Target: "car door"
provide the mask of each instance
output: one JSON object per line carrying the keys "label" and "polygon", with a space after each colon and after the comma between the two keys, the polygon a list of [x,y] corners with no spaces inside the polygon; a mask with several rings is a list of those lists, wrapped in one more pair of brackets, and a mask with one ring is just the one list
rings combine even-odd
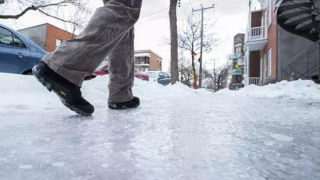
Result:
{"label": "car door", "polygon": [[29,59],[30,59],[30,51],[27,47],[17,36],[7,29],[0,27],[0,72],[15,73],[20,73],[20,70],[27,64]]}

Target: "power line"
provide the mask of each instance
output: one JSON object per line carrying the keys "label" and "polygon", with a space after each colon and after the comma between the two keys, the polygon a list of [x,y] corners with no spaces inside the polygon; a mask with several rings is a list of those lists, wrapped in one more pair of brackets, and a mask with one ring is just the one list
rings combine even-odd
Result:
{"label": "power line", "polygon": [[[169,9],[170,8],[166,8],[162,9],[158,11],[152,13],[144,16],[139,19],[145,18],[149,16],[152,16],[153,15],[161,12]],[[197,0],[193,1],[185,4],[191,4],[197,2],[202,1],[204,0]],[[207,1],[209,0],[205,0],[203,1]]]}
{"label": "power line", "polygon": [[[221,8],[221,6],[216,6],[216,11],[217,9],[225,12],[227,10],[232,10],[242,7],[240,8],[245,8],[247,7],[247,3],[244,7],[244,5],[235,6],[226,8]],[[148,22],[156,20],[161,18],[168,17],[168,15],[163,15],[165,16],[160,16],[155,18],[145,19],[144,18],[141,22],[139,19],[139,22],[137,24]],[[160,10],[163,11],[164,11],[164,9]],[[146,15],[145,17],[147,17]],[[214,12],[215,14],[215,11]]]}

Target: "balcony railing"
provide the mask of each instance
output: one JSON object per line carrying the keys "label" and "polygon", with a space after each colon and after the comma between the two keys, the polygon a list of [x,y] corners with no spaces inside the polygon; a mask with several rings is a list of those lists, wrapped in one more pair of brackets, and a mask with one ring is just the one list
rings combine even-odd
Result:
{"label": "balcony railing", "polygon": [[240,56],[241,58],[242,53],[241,52],[237,52],[233,54],[230,54],[229,56],[229,60],[237,60]]}
{"label": "balcony railing", "polygon": [[267,28],[264,26],[259,26],[261,27],[256,27],[248,28],[247,35],[247,41],[253,41],[267,39]]}
{"label": "balcony railing", "polygon": [[253,84],[259,86],[261,85],[261,81],[260,77],[249,77],[249,85]]}
{"label": "balcony railing", "polygon": [[239,69],[234,69],[230,70],[230,74],[233,76],[235,76],[240,75],[240,77],[243,73],[241,68],[237,68]]}

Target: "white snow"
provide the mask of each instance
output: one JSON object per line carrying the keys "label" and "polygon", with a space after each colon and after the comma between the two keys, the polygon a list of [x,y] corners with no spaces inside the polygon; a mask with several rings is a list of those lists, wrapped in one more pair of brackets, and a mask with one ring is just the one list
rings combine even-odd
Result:
{"label": "white snow", "polygon": [[[192,96],[209,96],[222,95],[242,97],[253,97],[284,98],[305,99],[320,100],[320,86],[311,81],[306,81],[300,80],[292,82],[283,81],[279,83],[261,87],[259,86],[251,85],[238,91],[222,90],[214,94],[204,89],[194,90],[180,83],[172,86],[163,86],[151,81],[147,82],[136,78],[133,90],[135,95],[141,98],[142,101],[149,102],[155,99],[160,100],[178,98],[189,98]],[[25,76],[0,73],[0,94],[1,98],[0,103],[0,112],[11,113],[43,111],[50,111],[61,107],[61,103],[55,94],[49,92],[37,82],[33,76]],[[82,90],[84,97],[97,107],[105,107],[107,102],[108,94],[108,76],[100,76],[93,80],[84,82]]]}
{"label": "white snow", "polygon": [[284,98],[301,99],[320,100],[320,85],[317,84],[312,81],[308,80],[298,80],[290,82],[286,81],[282,81],[275,84],[271,84],[266,86],[261,86],[251,85],[241,89],[238,91],[232,91],[225,89],[218,92],[216,93],[218,94],[234,96],[243,97],[248,97],[271,98]]}
{"label": "white snow", "polygon": [[[57,109],[62,107],[61,103],[54,93],[50,93],[32,76],[25,76],[10,74],[0,73],[0,97],[1,95],[0,104],[0,112],[7,113],[32,112],[37,111],[48,111]],[[160,96],[161,99],[185,97],[197,95],[212,95],[211,92],[204,90],[194,90],[180,83],[172,86],[163,86],[151,81],[143,81],[136,78],[133,90],[135,95],[144,101],[152,101]],[[108,76],[100,76],[90,81],[85,81],[82,89],[84,97],[97,107],[105,107],[108,99]]]}

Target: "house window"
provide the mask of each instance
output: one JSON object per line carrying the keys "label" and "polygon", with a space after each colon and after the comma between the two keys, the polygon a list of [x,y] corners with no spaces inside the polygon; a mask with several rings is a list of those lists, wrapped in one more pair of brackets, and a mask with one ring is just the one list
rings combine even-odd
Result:
{"label": "house window", "polygon": [[270,77],[272,74],[272,49],[271,47],[268,53],[268,76]]}
{"label": "house window", "polygon": [[269,0],[269,10],[268,14],[269,18],[269,27],[271,25],[272,21],[272,1],[274,0]]}
{"label": "house window", "polygon": [[56,49],[62,44],[62,40],[58,39],[56,39],[56,43],[54,44],[56,44],[55,49]]}
{"label": "house window", "polygon": [[241,53],[241,47],[236,47],[236,53]]}
{"label": "house window", "polygon": [[150,69],[147,67],[141,67],[141,70],[139,71],[144,72],[146,72]]}

